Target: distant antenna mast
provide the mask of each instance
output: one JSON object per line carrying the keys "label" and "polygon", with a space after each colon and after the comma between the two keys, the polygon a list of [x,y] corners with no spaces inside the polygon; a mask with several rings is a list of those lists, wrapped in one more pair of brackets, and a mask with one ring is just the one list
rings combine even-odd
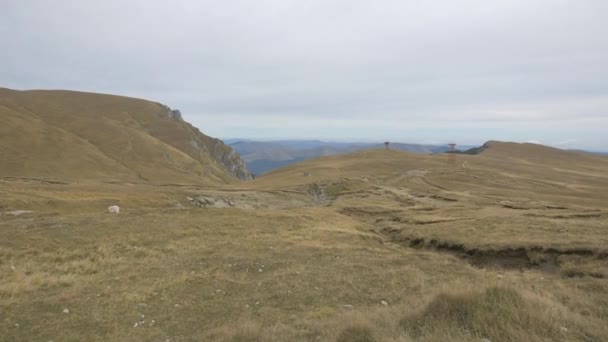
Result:
{"label": "distant antenna mast", "polygon": [[449,146],[448,157],[448,162],[452,164],[453,163],[455,163],[456,159],[456,145],[458,144],[453,143],[449,143],[448,146]]}
{"label": "distant antenna mast", "polygon": [[386,141],[388,142],[384,142],[385,148],[387,150],[389,150],[389,146],[390,142]]}

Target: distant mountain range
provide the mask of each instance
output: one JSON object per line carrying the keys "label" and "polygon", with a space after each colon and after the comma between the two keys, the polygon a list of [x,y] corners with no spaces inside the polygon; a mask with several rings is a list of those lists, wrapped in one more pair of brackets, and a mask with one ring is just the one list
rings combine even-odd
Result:
{"label": "distant mountain range", "polygon": [[[349,153],[360,150],[375,149],[385,149],[384,143],[338,142],[328,142],[316,140],[288,140],[266,141],[258,141],[243,139],[226,139],[224,142],[234,149],[243,159],[246,163],[249,171],[256,175],[261,175],[272,170],[291,164],[308,159],[324,156]],[[399,150],[422,154],[441,153],[448,151],[449,147],[445,145],[412,144],[406,143],[390,143],[390,149]],[[475,146],[459,146],[460,150],[466,150]]]}

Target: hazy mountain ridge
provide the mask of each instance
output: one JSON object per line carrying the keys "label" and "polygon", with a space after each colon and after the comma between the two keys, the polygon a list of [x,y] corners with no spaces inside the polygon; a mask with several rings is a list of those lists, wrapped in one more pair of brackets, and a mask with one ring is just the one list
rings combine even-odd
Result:
{"label": "hazy mountain ridge", "polygon": [[251,175],[238,155],[220,140],[203,135],[199,130],[183,120],[180,112],[160,103],[119,96],[59,90],[53,91],[41,90],[21,91],[0,88],[0,110],[4,123],[0,131],[0,152],[3,162],[0,168],[1,175],[8,176],[74,179],[169,182],[226,183],[233,178],[250,179]]}
{"label": "hazy mountain ridge", "polygon": [[[259,175],[290,164],[313,158],[332,155],[349,153],[360,150],[377,149],[384,149],[384,143],[362,142],[328,142],[316,140],[292,140],[258,141],[243,139],[228,139],[227,144],[237,151],[247,163],[248,167],[254,174]],[[401,143],[390,143],[390,149],[405,151],[422,154],[439,153],[445,152],[450,148],[446,145],[417,144]],[[473,146],[465,146],[462,148],[469,148]]]}

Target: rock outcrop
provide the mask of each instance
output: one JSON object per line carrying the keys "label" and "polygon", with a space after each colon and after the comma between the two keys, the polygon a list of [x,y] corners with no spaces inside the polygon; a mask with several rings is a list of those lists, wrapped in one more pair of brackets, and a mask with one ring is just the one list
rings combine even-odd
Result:
{"label": "rock outcrop", "polygon": [[[181,123],[192,133],[187,144],[175,144],[178,140],[174,138],[172,139],[166,139],[166,142],[183,151],[192,157],[196,159],[204,154],[208,154],[231,175],[242,180],[249,180],[253,179],[253,175],[248,171],[245,163],[242,159],[240,155],[229,146],[219,139],[210,137],[202,133],[196,128],[184,121],[180,111],[176,109],[172,109],[165,105],[160,105],[166,108],[168,117]],[[154,135],[154,131],[151,134],[162,140],[161,136]]]}
{"label": "rock outcrop", "polygon": [[170,115],[169,113],[170,118],[180,121],[184,120],[182,118],[181,112],[178,110],[170,110]]}
{"label": "rock outcrop", "polygon": [[213,139],[212,146],[213,146],[210,152],[214,159],[219,163],[223,165],[227,168],[228,172],[238,178],[244,180],[249,180],[254,179],[252,175],[247,169],[245,163],[241,158],[239,154],[235,152],[232,148],[228,146],[222,141],[218,139]]}

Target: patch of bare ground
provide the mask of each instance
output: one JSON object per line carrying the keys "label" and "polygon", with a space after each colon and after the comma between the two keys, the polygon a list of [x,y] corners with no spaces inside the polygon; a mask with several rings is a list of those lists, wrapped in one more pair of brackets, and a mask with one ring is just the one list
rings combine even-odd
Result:
{"label": "patch of bare ground", "polygon": [[539,217],[557,219],[577,219],[584,218],[582,219],[591,218],[601,218],[604,214],[600,212],[591,212],[587,213],[577,213],[555,214],[533,213],[527,213],[523,216],[534,217]]}
{"label": "patch of bare ground", "polygon": [[498,270],[532,270],[561,275],[567,277],[579,277],[588,276],[601,279],[608,278],[608,274],[596,271],[587,271],[583,268],[576,269],[570,268],[561,268],[562,264],[575,262],[580,265],[591,263],[600,263],[608,267],[608,251],[601,251],[581,248],[565,249],[538,246],[526,247],[482,248],[468,247],[460,243],[415,237],[402,236],[398,229],[387,227],[380,232],[391,241],[410,248],[423,249],[449,254],[459,258],[478,268]]}

